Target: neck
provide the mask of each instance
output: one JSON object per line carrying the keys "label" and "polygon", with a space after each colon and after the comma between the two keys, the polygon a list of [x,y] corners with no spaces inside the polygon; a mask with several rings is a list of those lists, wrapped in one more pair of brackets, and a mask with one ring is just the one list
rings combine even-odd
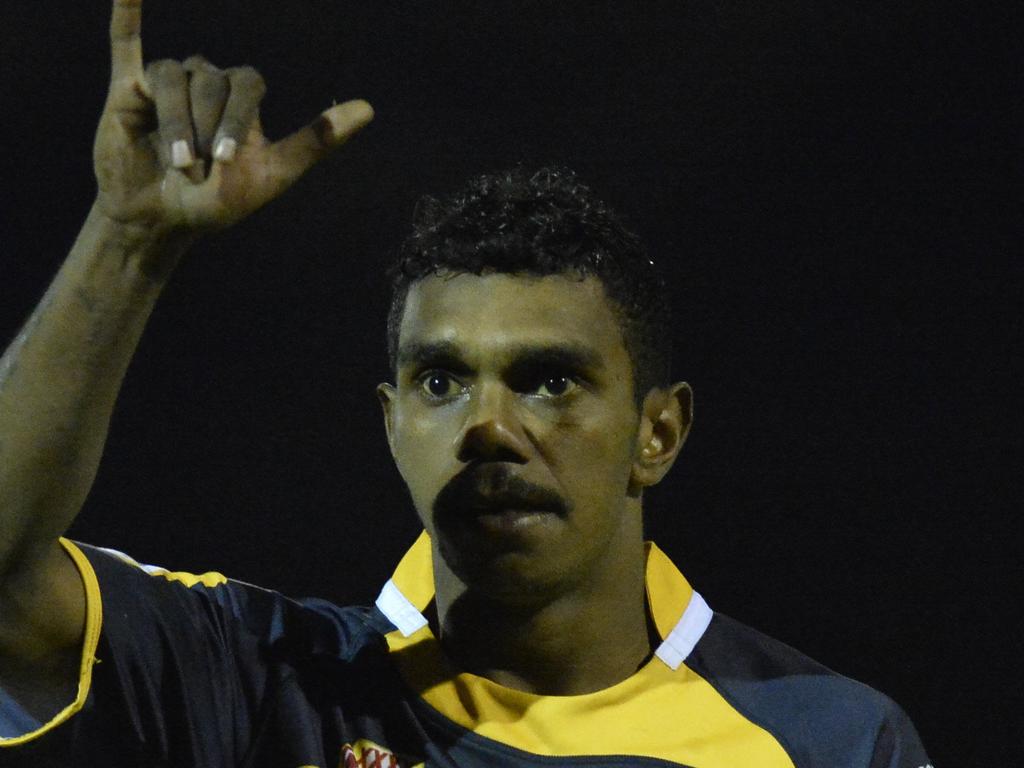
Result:
{"label": "neck", "polygon": [[437,590],[436,629],[447,657],[461,670],[468,671],[514,689],[545,695],[577,695],[606,688],[632,675],[649,656],[652,648],[645,598],[645,556],[640,532],[626,547],[618,540],[614,555],[604,560],[593,577],[578,587],[531,602],[511,603],[482,595],[466,587],[445,567],[435,551],[435,579]]}

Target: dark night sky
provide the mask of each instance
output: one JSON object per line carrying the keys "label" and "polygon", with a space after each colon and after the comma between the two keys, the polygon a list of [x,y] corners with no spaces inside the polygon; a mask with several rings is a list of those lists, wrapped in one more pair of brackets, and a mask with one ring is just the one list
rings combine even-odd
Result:
{"label": "dark night sky", "polygon": [[[377,109],[376,122],[290,194],[236,229],[208,240],[183,264],[159,305],[126,383],[99,479],[72,536],[183,570],[215,569],[293,594],[317,594],[342,602],[371,600],[418,527],[387,452],[372,387],[387,375],[382,335],[388,295],[381,271],[403,235],[417,195],[453,191],[471,174],[523,162],[571,165],[633,225],[670,278],[677,305],[678,374],[696,389],[696,426],[673,474],[649,499],[649,530],[712,605],[895,697],[915,720],[936,765],[1003,765],[1021,754],[1019,559],[1015,525],[1021,497],[1020,357],[1022,290],[1019,261],[1021,95],[1020,18],[1015,5],[898,4],[694,2],[244,3],[239,0],[148,0],[144,37],[148,59],[202,52],[217,64],[253,63],[270,83],[263,120],[272,137],[293,129],[336,99],[366,97]],[[10,339],[53,276],[92,200],[90,144],[107,77],[105,1],[63,6],[8,0],[2,6],[3,193],[0,333]]]}

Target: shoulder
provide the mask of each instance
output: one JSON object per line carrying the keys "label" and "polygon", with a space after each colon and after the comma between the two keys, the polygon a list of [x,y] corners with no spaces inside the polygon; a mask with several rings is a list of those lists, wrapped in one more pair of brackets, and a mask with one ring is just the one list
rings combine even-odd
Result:
{"label": "shoulder", "polygon": [[372,622],[372,610],[363,607],[341,606],[319,599],[292,599],[273,590],[228,578],[217,572],[196,574],[143,564],[116,550],[78,544],[95,574],[98,594],[90,597],[102,606],[104,635],[164,634],[162,626],[176,626],[175,636],[226,642],[254,642],[265,648],[274,648],[291,653],[328,654],[339,659],[350,656],[379,632]]}
{"label": "shoulder", "polygon": [[796,766],[861,766],[873,768],[924,768],[928,763],[914,728],[901,708],[884,694],[828,668],[791,647],[726,616],[717,613],[686,664],[706,679],[740,713],[772,734],[789,753]]}

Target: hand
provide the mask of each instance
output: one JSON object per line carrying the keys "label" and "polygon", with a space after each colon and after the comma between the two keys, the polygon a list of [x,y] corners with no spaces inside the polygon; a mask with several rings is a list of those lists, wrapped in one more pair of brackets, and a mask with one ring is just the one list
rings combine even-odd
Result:
{"label": "hand", "polygon": [[99,189],[97,205],[101,214],[119,223],[142,225],[157,234],[174,230],[196,232],[228,226],[280,195],[304,173],[372,119],[372,107],[362,100],[349,101],[326,110],[315,121],[273,144],[261,132],[258,111],[265,89],[261,76],[250,67],[220,70],[198,55],[183,62],[162,60],[143,68],[141,37],[142,0],[114,0],[110,29],[112,62],[110,88],[94,144],[94,165]]}

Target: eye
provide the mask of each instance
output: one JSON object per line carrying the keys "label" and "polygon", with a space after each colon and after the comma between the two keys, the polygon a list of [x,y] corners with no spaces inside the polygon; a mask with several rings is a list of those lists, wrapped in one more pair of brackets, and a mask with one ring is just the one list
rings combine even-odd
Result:
{"label": "eye", "polygon": [[565,395],[574,390],[578,385],[572,378],[566,375],[552,375],[546,377],[541,380],[534,390],[535,394],[544,397],[560,397]]}
{"label": "eye", "polygon": [[444,372],[433,371],[427,373],[420,378],[419,386],[422,392],[431,398],[438,399],[442,399],[455,396],[461,391],[462,387],[460,383],[452,377]]}

